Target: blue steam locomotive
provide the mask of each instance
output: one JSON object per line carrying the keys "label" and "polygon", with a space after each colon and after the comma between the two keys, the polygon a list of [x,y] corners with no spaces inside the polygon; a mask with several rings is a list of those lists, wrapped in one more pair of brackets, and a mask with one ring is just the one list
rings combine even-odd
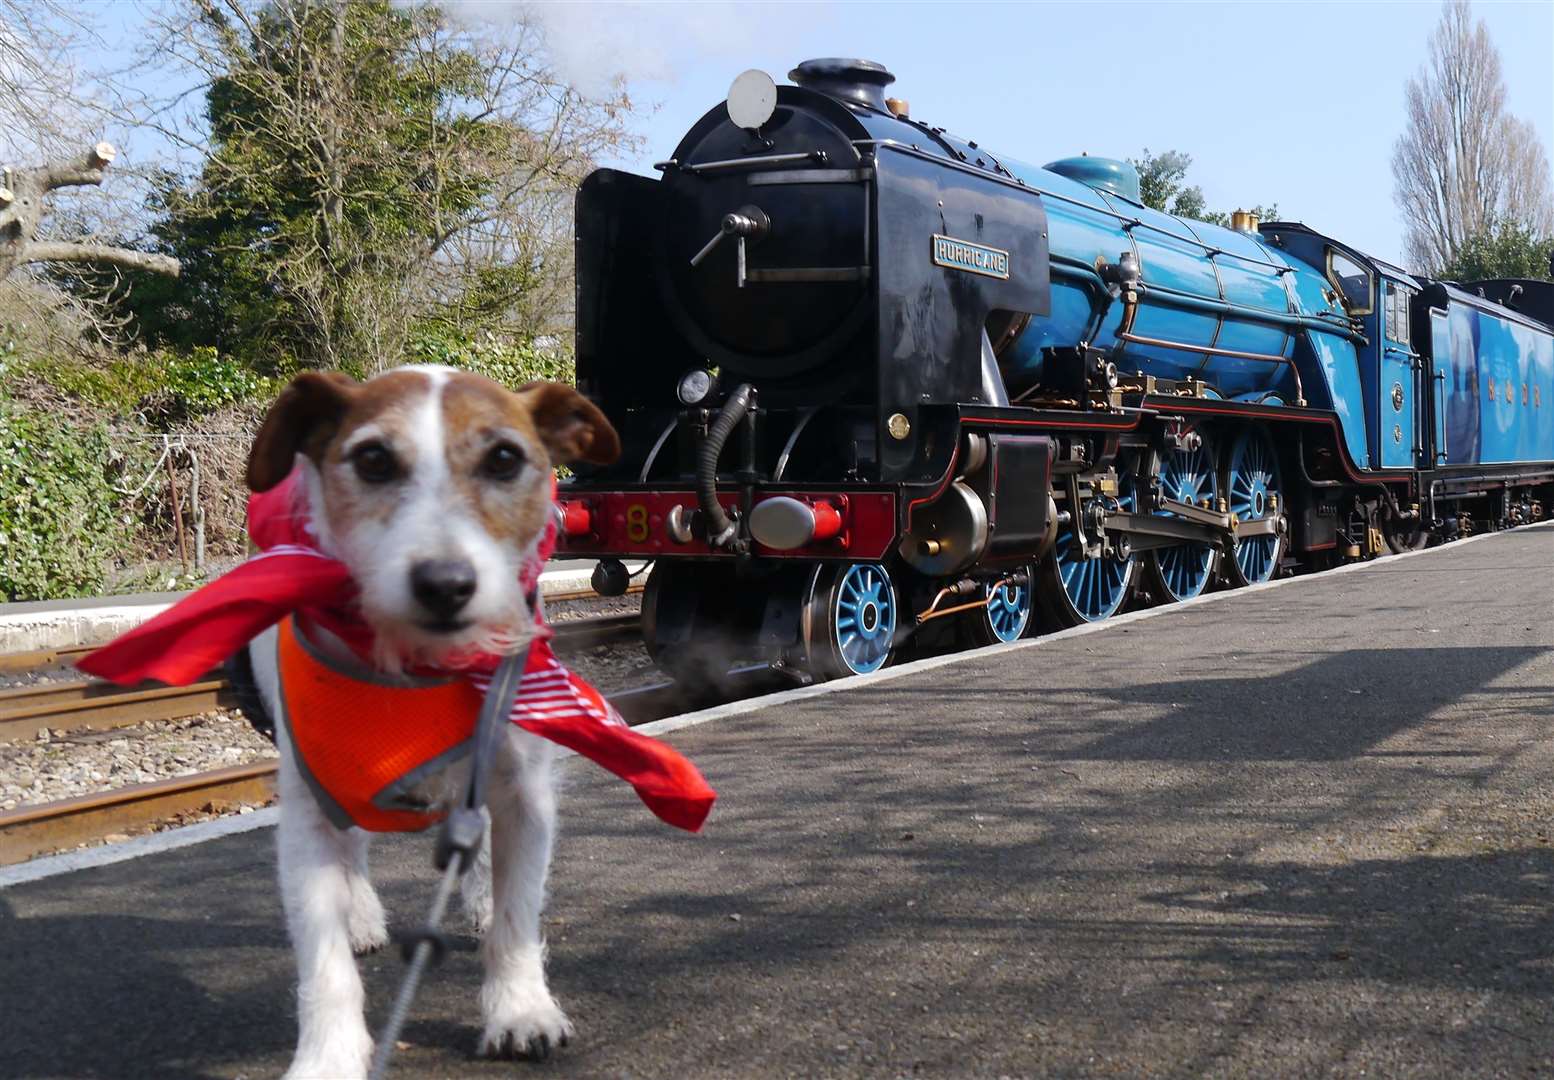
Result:
{"label": "blue steam locomotive", "polygon": [[1530,281],[1441,282],[1418,278],[1301,224],[1234,216],[1232,229],[1171,216],[1141,205],[1137,172],[1124,162],[1080,156],[1033,168],[914,118],[905,102],[884,96],[892,74],[869,61],[828,59],[800,63],[785,86],[747,71],[649,178],[608,169],[592,173],[577,196],[577,346],[578,384],[618,426],[626,451],[616,466],[582,472],[564,487],[559,508],[563,552],[601,558],[594,586],[608,595],[626,589],[625,558],[654,560],[642,601],[646,642],[659,662],[686,679],[716,675],[732,658],[756,655],[816,678],[878,669],[908,642],[946,628],[975,642],[1013,641],[1040,620],[1062,626],[1107,618],[1130,604],[1184,601],[1211,587],[1253,584],[1298,566],[1311,569],[1538,520],[1554,490],[1554,284]]}

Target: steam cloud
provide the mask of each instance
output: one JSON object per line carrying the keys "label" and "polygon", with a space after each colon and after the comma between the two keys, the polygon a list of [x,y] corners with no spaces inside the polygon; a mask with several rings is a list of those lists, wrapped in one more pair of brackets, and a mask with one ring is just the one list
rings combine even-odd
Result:
{"label": "steam cloud", "polygon": [[782,23],[777,6],[717,1],[702,3],[583,2],[524,3],[520,0],[443,0],[442,8],[456,18],[468,21],[504,22],[523,18],[542,27],[558,73],[584,90],[599,90],[621,77],[629,83],[677,81],[680,69],[696,64],[712,54],[727,57],[748,56],[771,42],[772,34]]}

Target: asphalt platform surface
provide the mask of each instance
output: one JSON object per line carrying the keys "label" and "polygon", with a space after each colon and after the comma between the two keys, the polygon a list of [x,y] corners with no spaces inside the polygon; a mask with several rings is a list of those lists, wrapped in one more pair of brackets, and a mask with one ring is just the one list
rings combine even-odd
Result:
{"label": "asphalt platform surface", "polygon": [[[580,1037],[545,1064],[476,1061],[478,961],[469,935],[422,987],[395,1075],[410,1077],[1075,1076],[1529,1076],[1554,1072],[1554,530],[1535,528],[1300,582],[768,708],[671,734],[722,793],[705,833],[692,838],[655,822],[618,781],[571,761],[547,923],[552,984]],[[11,1077],[270,1077],[284,1070],[294,1036],[291,962],[273,882],[272,830],[263,831],[0,890],[0,1075]],[[397,926],[417,923],[432,890],[426,837],[379,843],[374,867]],[[402,968],[395,954],[365,958],[372,1027],[384,1017]]]}

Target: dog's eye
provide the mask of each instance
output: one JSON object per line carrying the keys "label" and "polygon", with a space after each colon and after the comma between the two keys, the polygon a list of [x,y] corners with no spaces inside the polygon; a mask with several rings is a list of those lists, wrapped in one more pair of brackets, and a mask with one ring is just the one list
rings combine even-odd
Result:
{"label": "dog's eye", "polygon": [[493,446],[486,454],[479,465],[480,474],[488,479],[499,481],[509,481],[515,479],[524,466],[526,460],[522,450],[511,444],[504,443]]}
{"label": "dog's eye", "polygon": [[368,442],[357,448],[351,455],[351,462],[359,478],[364,482],[370,484],[380,484],[387,483],[397,478],[401,472],[399,463],[391,451],[379,442]]}

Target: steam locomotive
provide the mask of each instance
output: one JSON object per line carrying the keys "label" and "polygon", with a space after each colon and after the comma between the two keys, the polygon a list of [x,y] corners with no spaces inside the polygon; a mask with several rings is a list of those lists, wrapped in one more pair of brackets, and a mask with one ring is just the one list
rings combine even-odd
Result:
{"label": "steam locomotive", "polygon": [[578,470],[558,502],[562,554],[600,558],[594,587],[610,595],[627,588],[626,559],[653,561],[642,599],[645,642],[660,664],[686,680],[717,674],[734,657],[756,656],[817,679],[878,669],[911,640],[945,626],[972,642],[1012,641],[1040,623],[1071,625],[1108,618],[1129,604],[1183,601],[1200,593],[1540,519],[1554,490],[1554,284],[1531,281],[1442,282],[1417,277],[1304,225],[1236,215],[1228,229],[1144,207],[1132,165],[1087,155],[1033,168],[914,118],[906,102],[884,96],[893,76],[877,62],[825,58],[798,64],[786,86],[750,71],[685,136],[654,178],[601,168],[582,184],[576,207],[576,354],[579,386],[619,428],[626,451],[615,466]]}

